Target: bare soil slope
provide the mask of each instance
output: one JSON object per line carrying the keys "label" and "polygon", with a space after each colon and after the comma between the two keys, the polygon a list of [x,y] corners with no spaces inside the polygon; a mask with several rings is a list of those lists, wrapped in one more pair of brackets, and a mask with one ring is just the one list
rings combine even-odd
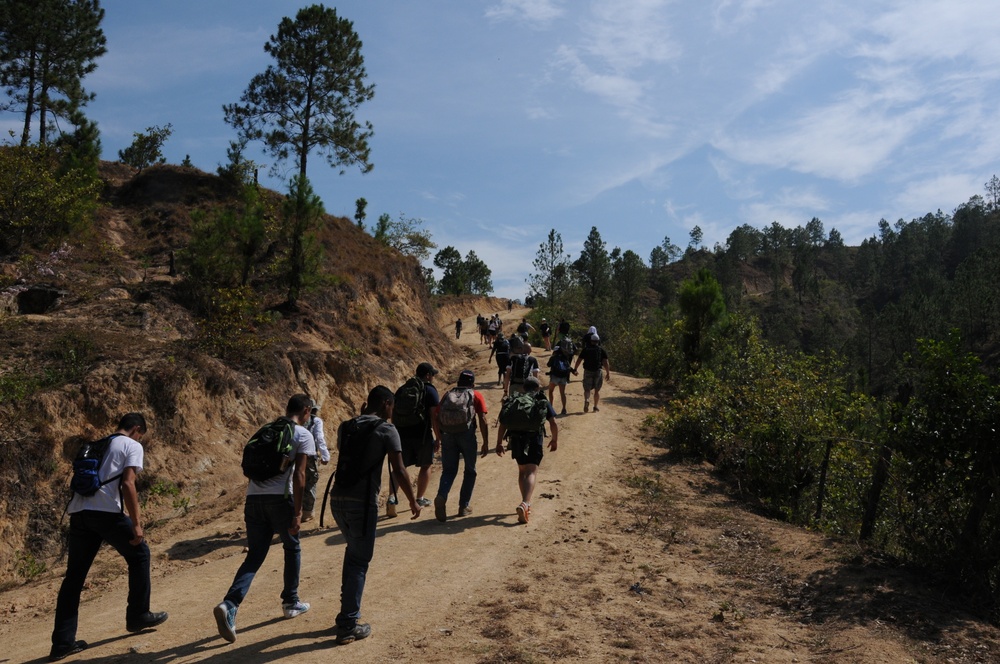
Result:
{"label": "bare soil slope", "polygon": [[[602,392],[602,412],[583,414],[580,381],[570,383],[570,414],[560,418],[560,446],[543,460],[530,524],[516,524],[516,466],[509,457],[481,459],[472,516],[457,518],[457,486],[453,490],[447,523],[439,523],[428,509],[416,520],[382,518],[363,605],[363,618],[374,626],[371,638],[342,648],[334,645],[331,628],[338,607],[342,541],[337,529],[311,522],[303,537],[302,596],[313,610],[291,621],[280,613],[281,550],[275,545],[238,616],[238,641],[230,646],[218,636],[210,610],[223,596],[242,557],[244,538],[240,500],[231,496],[228,511],[180,532],[158,531],[149,543],[154,553],[154,610],[169,610],[171,619],[159,629],[132,636],[124,632],[125,579],[119,558],[110,550],[100,553],[82,608],[79,636],[92,644],[85,653],[67,661],[112,662],[495,662],[605,661],[700,662],[1000,662],[1000,632],[965,615],[958,604],[917,578],[867,563],[849,546],[752,514],[731,500],[707,466],[671,463],[643,437],[642,421],[659,403],[644,381],[616,374]],[[0,594],[0,663],[45,660],[57,581]],[[466,365],[475,369],[494,427],[501,394],[469,317],[455,349],[455,360],[437,383],[442,390]]]}

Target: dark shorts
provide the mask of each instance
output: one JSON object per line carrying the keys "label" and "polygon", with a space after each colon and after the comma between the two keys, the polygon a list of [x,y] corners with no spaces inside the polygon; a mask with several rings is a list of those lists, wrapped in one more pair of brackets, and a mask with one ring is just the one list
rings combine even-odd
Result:
{"label": "dark shorts", "polygon": [[417,438],[401,438],[402,461],[405,467],[414,466],[423,467],[432,465],[433,461],[433,442],[432,438],[429,434],[424,440]]}
{"label": "dark shorts", "polygon": [[543,457],[544,451],[543,436],[532,434],[522,435],[512,434],[508,440],[508,448],[512,456],[519,466],[528,464],[539,465]]}

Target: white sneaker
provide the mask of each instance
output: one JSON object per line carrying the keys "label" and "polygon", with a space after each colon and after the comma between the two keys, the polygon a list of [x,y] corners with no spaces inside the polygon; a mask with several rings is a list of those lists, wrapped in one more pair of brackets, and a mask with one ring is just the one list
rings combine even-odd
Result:
{"label": "white sneaker", "polygon": [[310,604],[304,602],[298,601],[293,603],[283,603],[282,606],[284,617],[290,619],[307,612],[310,608]]}

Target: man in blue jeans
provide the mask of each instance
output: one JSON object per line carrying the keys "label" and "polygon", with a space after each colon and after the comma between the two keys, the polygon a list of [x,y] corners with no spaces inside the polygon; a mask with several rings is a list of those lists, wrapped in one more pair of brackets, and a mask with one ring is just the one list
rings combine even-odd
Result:
{"label": "man in blue jeans", "polygon": [[390,423],[395,395],[387,387],[379,385],[371,390],[359,416],[341,424],[337,435],[338,461],[330,497],[331,512],[346,542],[342,572],[341,609],[336,618],[336,640],[339,646],[368,637],[372,631],[369,624],[359,622],[362,597],[369,565],[373,557],[378,513],[378,501],[384,460],[388,455],[391,472],[407,498],[414,520],[420,513],[421,508],[417,502],[402,457],[400,439],[395,427]]}
{"label": "man in blue jeans", "polygon": [[248,484],[244,513],[247,533],[247,555],[237,572],[225,599],[213,610],[220,636],[231,643],[236,641],[236,614],[250,587],[256,573],[266,559],[274,533],[278,533],[284,549],[283,589],[281,597],[284,618],[293,618],[309,610],[310,605],[299,600],[300,546],[299,535],[302,513],[302,499],[305,488],[308,457],[316,455],[314,438],[304,426],[310,418],[311,400],[306,394],[298,394],[291,397],[287,405],[285,418],[293,423],[293,439],[292,448],[282,466],[283,470],[269,479],[261,481],[251,479]]}
{"label": "man in blue jeans", "polygon": [[459,496],[459,516],[466,516],[472,513],[471,499],[477,476],[476,466],[477,458],[476,436],[477,426],[482,438],[482,448],[480,453],[484,458],[490,451],[486,416],[487,408],[483,395],[474,389],[475,379],[474,373],[467,369],[460,373],[456,387],[445,394],[438,409],[431,416],[437,418],[437,427],[441,432],[441,449],[442,471],[437,494],[434,501],[435,517],[443,523],[447,518],[446,505],[448,494],[457,476],[460,457],[465,459],[464,473]]}
{"label": "man in blue jeans", "polygon": [[67,570],[58,594],[49,661],[57,661],[86,649],[87,643],[76,638],[81,593],[88,573],[102,543],[106,542],[125,559],[128,569],[128,595],[126,613],[126,631],[137,632],[157,626],[167,620],[167,612],[150,613],[150,552],[144,538],[140,506],[136,489],[136,474],[143,469],[143,448],[138,441],[147,431],[146,419],[139,413],[128,413],[120,419],[116,433],[111,436],[98,470],[101,485],[94,494],[86,497],[75,492],[67,509],[70,515]]}

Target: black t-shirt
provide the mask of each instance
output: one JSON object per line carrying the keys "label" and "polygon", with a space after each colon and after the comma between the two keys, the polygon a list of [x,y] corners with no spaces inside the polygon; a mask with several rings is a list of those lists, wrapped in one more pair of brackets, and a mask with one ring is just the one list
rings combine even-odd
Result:
{"label": "black t-shirt", "polygon": [[[363,415],[356,418],[360,424],[379,424],[369,436],[368,444],[363,446],[363,456],[359,458],[357,468],[370,469],[368,478],[361,477],[350,486],[340,485],[335,481],[331,491],[331,495],[354,498],[376,502],[380,489],[384,458],[390,452],[401,452],[400,438],[396,429],[392,424],[384,421],[374,415]],[[337,446],[340,450],[343,424],[338,430]]]}
{"label": "black t-shirt", "polygon": [[425,414],[425,418],[423,423],[410,427],[397,427],[400,439],[410,442],[414,441],[423,442],[433,438],[431,422],[432,410],[438,407],[440,403],[439,393],[431,383],[427,382],[424,384],[425,390],[424,402]]}
{"label": "black t-shirt", "polygon": [[586,371],[599,371],[602,367],[603,361],[608,359],[608,355],[602,347],[593,345],[589,345],[579,352],[582,359],[583,366]]}
{"label": "black t-shirt", "polygon": [[549,336],[551,332],[551,328],[548,323],[542,323],[539,327],[540,331],[543,336]]}

